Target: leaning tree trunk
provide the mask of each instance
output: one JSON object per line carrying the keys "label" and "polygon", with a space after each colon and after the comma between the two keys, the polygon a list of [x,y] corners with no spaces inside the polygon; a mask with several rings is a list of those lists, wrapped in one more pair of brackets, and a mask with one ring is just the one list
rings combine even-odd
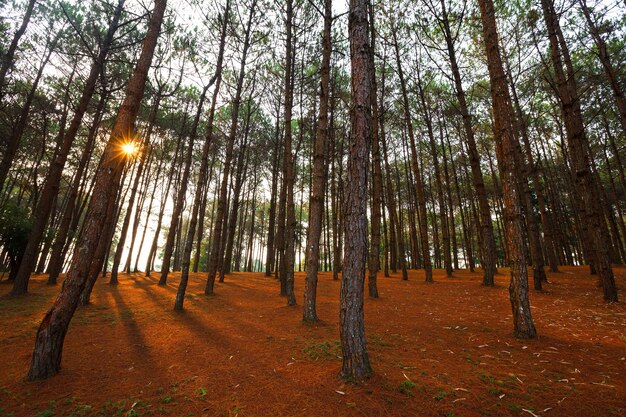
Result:
{"label": "leaning tree trunk", "polygon": [[351,90],[352,96],[350,142],[348,165],[348,180],[345,187],[345,246],[343,262],[343,275],[340,294],[340,334],[343,361],[341,375],[345,379],[359,381],[368,377],[372,371],[366,345],[364,321],[364,284],[366,265],[367,231],[367,174],[369,162],[369,148],[372,133],[371,106],[371,53],[369,45],[368,0],[350,0],[348,18],[351,64]]}
{"label": "leaning tree trunk", "polygon": [[0,102],[2,102],[4,97],[4,88],[6,84],[6,76],[14,61],[14,57],[19,41],[25,32],[26,30],[33,12],[34,7],[37,0],[29,0],[21,25],[15,33],[7,51],[1,58],[0,71]]}
{"label": "leaning tree trunk", "polygon": [[80,294],[85,286],[92,259],[103,231],[110,202],[115,200],[126,161],[119,156],[119,137],[134,132],[135,122],[138,114],[154,52],[157,42],[166,6],[166,0],[155,0],[155,7],[150,17],[148,29],[137,64],[128,83],[126,96],[120,108],[110,137],[104,151],[103,163],[97,173],[94,190],[84,222],[83,232],[77,242],[70,268],[60,293],[45,316],[37,332],[31,365],[27,376],[28,380],[44,379],[59,373],[64,340],[71,320],[79,301]]}
{"label": "leaning tree trunk", "polygon": [[[575,75],[568,48],[564,41],[564,37],[561,31],[559,20],[551,0],[541,0],[542,8],[550,42],[551,57],[557,92],[566,135],[569,161],[576,187],[579,191],[581,198],[577,201],[581,222],[589,225],[588,230],[590,237],[589,247],[591,257],[604,290],[604,299],[608,302],[618,302],[617,290],[609,255],[612,244],[610,238],[606,233],[600,213],[599,200],[595,182],[590,167],[590,156],[587,151],[588,141],[585,131]],[[583,240],[588,237],[582,236]]]}
{"label": "leaning tree trunk", "polygon": [[60,33],[52,39],[48,39],[47,50],[41,62],[37,73],[20,111],[18,118],[8,138],[6,138],[6,144],[2,158],[0,161],[0,189],[2,188],[6,180],[14,159],[19,147],[21,139],[27,127],[30,113],[30,109],[34,100],[39,83],[43,75],[44,70],[48,63],[59,39]]}
{"label": "leaning tree trunk", "polygon": [[108,95],[103,92],[99,100],[96,111],[94,115],[94,120],[88,134],[86,143],[80,159],[79,164],[68,192],[69,192],[68,200],[53,244],[48,271],[49,275],[47,284],[56,285],[58,277],[61,271],[64,260],[64,250],[70,229],[72,219],[77,211],[76,203],[83,175],[93,151],[94,144],[101,121]]}
{"label": "leaning tree trunk", "polygon": [[494,118],[494,138],[496,145],[496,152],[502,185],[504,204],[504,216],[506,232],[506,243],[508,259],[510,268],[510,279],[509,292],[512,309],[515,336],[519,338],[536,338],[536,331],[532,320],[528,294],[528,281],[525,250],[523,238],[523,225],[520,206],[521,198],[517,189],[516,176],[520,175],[516,166],[518,162],[516,140],[513,122],[515,116],[513,110],[500,54],[494,7],[492,0],[479,0],[482,23],[482,28],[488,62]]}
{"label": "leaning tree trunk", "polygon": [[28,283],[49,218],[53,202],[59,191],[62,173],[70,151],[78,132],[84,115],[90,103],[95,90],[98,79],[104,67],[105,61],[114,38],[123,9],[124,0],[119,0],[105,38],[100,48],[100,52],[93,63],[81,97],[67,132],[63,135],[61,144],[51,165],[35,211],[32,228],[16,278],[15,285],[21,290],[16,293],[23,293],[27,291]]}

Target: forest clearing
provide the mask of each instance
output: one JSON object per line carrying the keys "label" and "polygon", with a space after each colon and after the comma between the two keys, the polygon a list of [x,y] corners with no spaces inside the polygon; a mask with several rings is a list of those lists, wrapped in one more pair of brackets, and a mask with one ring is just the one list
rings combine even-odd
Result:
{"label": "forest clearing", "polygon": [[[480,286],[481,274],[461,270],[446,279],[444,271],[435,270],[436,284],[424,284],[421,271],[410,271],[408,282],[396,274],[379,280],[380,298],[365,301],[367,343],[376,375],[362,385],[345,384],[337,375],[341,363],[337,316],[339,285],[328,272],[320,274],[318,301],[320,324],[303,324],[300,307],[293,309],[276,301],[275,280],[258,273],[233,273],[219,287],[219,295],[207,298],[203,293],[203,274],[192,274],[185,313],[174,312],[171,308],[179,275],[174,273],[167,288],[158,286],[156,279],[139,274],[121,274],[119,286],[97,283],[92,304],[78,310],[66,340],[63,371],[51,381],[23,383],[24,370],[28,367],[33,333],[55,290],[45,285],[45,276],[34,277],[34,289],[28,307],[2,297],[0,307],[0,345],[6,365],[0,369],[0,399],[5,415],[97,416],[101,415],[244,416],[361,416],[533,416],[524,409],[541,416],[623,416],[626,386],[623,382],[626,371],[626,307],[622,304],[605,304],[596,290],[596,280],[580,267],[564,267],[559,274],[548,273],[550,283],[542,293],[532,293],[533,316],[540,335],[536,340],[516,340],[511,333],[506,274],[497,275],[494,289]],[[626,285],[626,268],[615,268],[619,284]],[[296,294],[303,293],[303,274],[296,274]],[[3,296],[10,287],[0,285]],[[36,414],[48,410],[55,414]]]}

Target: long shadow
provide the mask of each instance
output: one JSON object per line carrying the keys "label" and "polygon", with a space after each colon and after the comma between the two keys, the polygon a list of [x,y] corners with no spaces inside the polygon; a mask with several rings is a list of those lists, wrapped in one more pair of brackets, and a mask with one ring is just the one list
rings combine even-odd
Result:
{"label": "long shadow", "polygon": [[155,375],[158,380],[169,380],[159,366],[144,337],[140,327],[133,317],[124,317],[124,312],[128,311],[132,313],[132,311],[124,301],[119,291],[118,286],[113,286],[109,291],[114,300],[119,319],[124,329],[126,330],[127,338],[141,359],[142,362],[147,361],[150,369]]}

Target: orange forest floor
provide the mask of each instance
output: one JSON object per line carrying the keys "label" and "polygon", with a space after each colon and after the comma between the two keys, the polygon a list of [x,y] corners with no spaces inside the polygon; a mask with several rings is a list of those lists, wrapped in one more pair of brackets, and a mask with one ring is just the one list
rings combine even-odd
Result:
{"label": "orange forest floor", "polygon": [[[138,416],[159,415],[182,416],[488,416],[626,416],[626,303],[605,305],[595,279],[586,268],[563,267],[560,273],[548,273],[550,282],[543,293],[531,292],[532,313],[539,335],[538,340],[516,340],[512,335],[511,308],[508,299],[508,275],[498,275],[496,288],[482,288],[480,272],[456,271],[451,279],[436,270],[434,286],[423,283],[423,271],[411,271],[409,281],[379,276],[380,299],[365,299],[366,332],[374,376],[362,385],[346,384],[339,379],[338,304],[340,282],[322,272],[318,289],[318,310],[322,323],[315,325],[302,324],[303,274],[295,274],[299,306],[287,308],[285,299],[278,296],[278,282],[259,273],[234,273],[216,287],[216,296],[203,296],[205,274],[192,274],[184,314],[172,310],[179,275],[173,274],[167,287],[159,287],[154,279],[139,274],[121,275],[119,286],[109,286],[104,279],[96,285],[90,306],[78,309],[67,335],[60,374],[44,382],[24,383],[37,326],[60,287],[47,287],[44,276],[34,276],[28,296],[14,300],[6,296],[11,286],[0,284],[0,416]],[[619,288],[626,286],[626,268],[614,269]]]}

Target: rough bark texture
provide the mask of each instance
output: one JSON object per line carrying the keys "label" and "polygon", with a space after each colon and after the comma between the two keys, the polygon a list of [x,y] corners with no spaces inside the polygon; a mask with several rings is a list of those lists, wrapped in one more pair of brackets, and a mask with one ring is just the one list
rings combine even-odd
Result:
{"label": "rough bark texture", "polygon": [[320,100],[319,115],[314,145],[312,181],[312,186],[309,207],[309,227],[307,233],[306,266],[306,271],[303,314],[303,321],[308,322],[317,321],[316,304],[317,277],[320,254],[320,239],[322,228],[324,196],[324,191],[326,179],[326,163],[325,159],[328,134],[328,112],[330,80],[331,40],[332,12],[332,0],[324,0],[324,26],[322,38],[322,57],[320,87],[319,96]]}
{"label": "rough bark texture", "polygon": [[509,292],[512,309],[515,336],[519,338],[536,338],[536,331],[532,320],[528,295],[528,280],[526,264],[526,256],[523,238],[523,224],[521,215],[520,198],[517,187],[516,168],[518,147],[516,143],[512,121],[514,117],[511,100],[499,50],[499,43],[496,25],[494,6],[492,0],[479,0],[482,23],[483,35],[488,61],[488,67],[491,84],[491,92],[493,107],[494,123],[493,127],[496,146],[496,152],[502,185],[504,204],[504,217],[506,232],[506,242],[507,252],[510,269],[510,279]]}
{"label": "rough bark texture", "polygon": [[294,194],[294,160],[292,152],[292,126],[293,88],[294,77],[292,73],[294,52],[293,37],[293,0],[287,0],[286,9],[286,58],[285,69],[284,142],[283,169],[284,173],[285,213],[284,248],[281,273],[284,277],[285,289],[288,298],[287,303],[290,307],[296,304],[294,289],[295,240],[295,228],[296,224]]}
{"label": "rough bark texture", "polygon": [[367,174],[369,162],[369,148],[371,141],[371,62],[369,45],[368,0],[349,0],[348,29],[350,44],[351,70],[351,90],[352,94],[350,142],[348,165],[348,179],[345,189],[345,245],[343,261],[343,273],[340,296],[340,335],[343,361],[341,375],[345,379],[359,381],[368,377],[372,371],[366,345],[364,321],[364,285],[366,264],[367,232]]}
{"label": "rough bark texture", "polygon": [[97,172],[93,195],[84,222],[83,230],[77,243],[71,265],[61,291],[51,308],[46,314],[37,332],[31,365],[27,376],[28,380],[44,379],[57,374],[60,368],[63,344],[70,322],[78,304],[80,295],[86,283],[90,266],[104,227],[109,203],[114,200],[118,190],[125,163],[119,156],[118,137],[133,134],[136,119],[143,96],[148,73],[158,38],[166,6],[166,0],[155,0],[155,7],[150,17],[148,29],[137,64],[129,81],[126,96],[119,110],[113,130],[104,152],[103,163]]}
{"label": "rough bark texture", "polygon": [[378,298],[377,275],[380,268],[381,211],[382,207],[382,175],[379,139],[378,132],[379,116],[376,75],[374,58],[375,50],[375,22],[373,6],[370,1],[369,10],[371,44],[370,63],[372,96],[371,100],[372,114],[372,176],[371,224],[371,237],[369,257],[368,289],[370,298]]}
{"label": "rough bark texture", "polygon": [[317,321],[316,301],[317,285],[317,272],[319,267],[320,251],[320,238],[322,231],[322,222],[324,211],[324,187],[326,180],[326,163],[325,159],[326,151],[326,143],[328,139],[328,105],[330,82],[331,29],[332,23],[332,0],[324,0],[324,31],[322,35],[322,61],[320,85],[320,104],[319,117],[315,134],[315,142],[313,146],[313,181],[309,206],[309,228],[307,232],[306,265],[306,272],[304,296],[303,321],[308,322]]}
{"label": "rough bark texture", "polygon": [[582,225],[589,225],[587,232],[581,239],[591,238],[589,244],[590,256],[604,290],[604,299],[608,302],[618,302],[618,295],[612,268],[610,263],[609,250],[612,246],[610,238],[605,232],[605,226],[601,217],[599,207],[600,201],[590,166],[590,157],[587,150],[588,140],[585,132],[574,69],[571,60],[567,46],[560,28],[559,20],[551,0],[541,0],[542,8],[550,42],[552,68],[566,133],[568,155],[576,189],[580,191],[580,199],[576,199]]}

